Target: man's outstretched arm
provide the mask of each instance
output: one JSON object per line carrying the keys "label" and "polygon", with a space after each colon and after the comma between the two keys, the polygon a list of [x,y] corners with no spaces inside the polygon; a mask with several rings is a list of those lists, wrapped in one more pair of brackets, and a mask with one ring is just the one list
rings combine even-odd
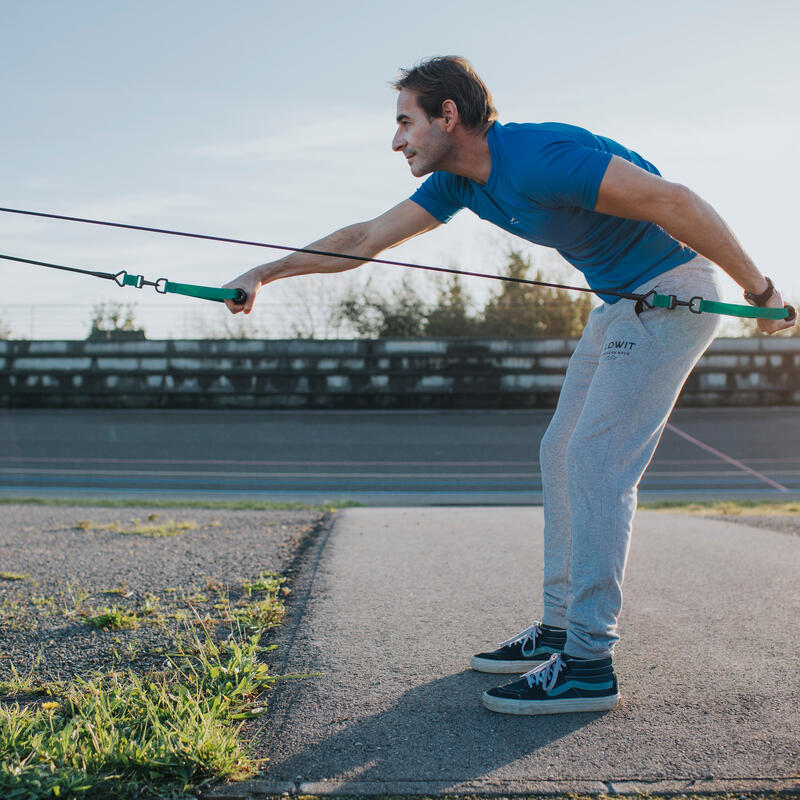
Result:
{"label": "man's outstretched arm", "polygon": [[[730,275],[745,290],[758,295],[767,289],[767,280],[747,254],[726,224],[712,207],[689,188],[666,180],[616,156],[611,159],[600,186],[594,210],[600,213],[656,223],[675,239],[709,259]],[[758,328],[764,332],[772,333],[792,327],[795,323],[782,320],[758,320]],[[778,308],[783,307],[784,301],[777,289],[765,305]]]}
{"label": "man's outstretched arm", "polygon": [[[357,223],[338,230],[306,246],[311,249],[361,256],[366,260],[415,236],[438,227],[441,223],[418,204],[410,200],[405,200],[373,220]],[[250,313],[258,292],[263,285],[282,278],[315,273],[332,273],[345,271],[359,266],[363,261],[302,253],[293,253],[283,258],[257,266],[227,284],[225,288],[242,288],[248,296],[244,304],[237,304],[227,300],[226,304],[233,313]]]}

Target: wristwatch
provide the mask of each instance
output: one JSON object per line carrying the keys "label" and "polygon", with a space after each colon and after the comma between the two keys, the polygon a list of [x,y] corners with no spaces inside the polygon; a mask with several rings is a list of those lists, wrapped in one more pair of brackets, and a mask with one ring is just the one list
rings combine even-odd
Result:
{"label": "wristwatch", "polygon": [[759,307],[763,307],[775,291],[773,282],[770,278],[765,276],[767,283],[767,288],[761,294],[755,294],[751,292],[745,291],[744,296],[745,300],[751,305]]}

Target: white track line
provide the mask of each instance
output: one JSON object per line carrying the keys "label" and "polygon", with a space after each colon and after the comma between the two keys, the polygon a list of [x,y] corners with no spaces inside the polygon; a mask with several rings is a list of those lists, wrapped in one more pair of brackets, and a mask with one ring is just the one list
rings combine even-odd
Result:
{"label": "white track line", "polygon": [[691,443],[746,472],[754,476],[768,485],[782,492],[789,492],[788,488],[774,481],[768,477],[737,460],[706,444],[681,430],[670,423],[665,426],[670,430]]}

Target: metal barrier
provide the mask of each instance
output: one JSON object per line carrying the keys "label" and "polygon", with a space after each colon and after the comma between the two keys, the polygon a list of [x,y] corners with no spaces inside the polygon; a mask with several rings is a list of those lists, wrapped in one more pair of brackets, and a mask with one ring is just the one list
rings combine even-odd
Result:
{"label": "metal barrier", "polygon": [[[391,339],[387,340],[239,340],[79,341],[0,341],[0,403],[3,407],[118,408],[313,408],[321,409],[498,408],[554,407],[575,339]],[[716,340],[689,377],[680,399],[681,405],[800,405],[800,338],[757,337]]]}

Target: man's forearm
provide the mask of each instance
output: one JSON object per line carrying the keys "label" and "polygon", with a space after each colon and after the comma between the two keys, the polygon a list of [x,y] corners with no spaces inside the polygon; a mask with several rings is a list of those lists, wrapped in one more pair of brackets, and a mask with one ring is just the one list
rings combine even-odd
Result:
{"label": "man's forearm", "polygon": [[767,288],[766,279],[747,254],[731,230],[712,206],[687,187],[680,187],[676,199],[658,222],[673,238],[690,247],[719,266],[745,290],[759,294]]}
{"label": "man's forearm", "polygon": [[[357,267],[365,262],[355,260],[297,252],[275,261],[264,264],[254,268],[262,285],[283,278],[316,273],[336,273]],[[336,231],[306,246],[309,249],[363,256],[365,261],[377,254],[375,248],[368,245],[368,223],[357,223]]]}

